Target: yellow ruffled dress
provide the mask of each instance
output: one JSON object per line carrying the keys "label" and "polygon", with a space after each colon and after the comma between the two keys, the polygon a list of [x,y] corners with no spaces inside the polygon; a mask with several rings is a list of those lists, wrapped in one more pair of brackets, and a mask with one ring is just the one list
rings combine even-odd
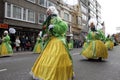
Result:
{"label": "yellow ruffled dress", "polygon": [[70,50],[73,49],[73,40],[70,40],[69,44],[68,42],[68,46]]}
{"label": "yellow ruffled dress", "polygon": [[112,50],[114,46],[114,41],[113,43],[112,39],[107,38],[106,42],[105,43],[106,46],[108,50]]}
{"label": "yellow ruffled dress", "polygon": [[34,47],[33,52],[35,53],[39,53],[40,54],[42,50],[43,44],[41,39],[40,38],[39,36],[37,39],[37,41]]}
{"label": "yellow ruffled dress", "polygon": [[89,59],[97,59],[101,57],[101,58],[106,59],[108,58],[108,53],[107,49],[105,45],[100,39],[100,35],[97,35],[100,33],[95,34],[97,33],[95,32],[90,31],[90,33],[88,33],[87,39],[87,43],[86,41],[83,47],[83,51],[82,49],[81,55],[82,55]]}
{"label": "yellow ruffled dress", "polygon": [[34,64],[32,68],[31,73],[33,76],[35,78],[43,80],[68,80],[72,78],[73,74],[73,69],[71,57],[69,53],[65,38],[65,37],[61,35],[63,34],[67,31],[67,27],[68,28],[66,23],[59,18],[57,17],[53,17],[52,20],[54,20],[50,23],[54,25],[54,27],[50,32],[52,35],[49,39],[45,44],[44,48],[41,54],[37,59]]}
{"label": "yellow ruffled dress", "polygon": [[12,48],[10,44],[10,39],[9,35],[6,35],[4,38],[3,36],[2,43],[0,46],[0,56],[9,56],[13,54],[13,52]]}

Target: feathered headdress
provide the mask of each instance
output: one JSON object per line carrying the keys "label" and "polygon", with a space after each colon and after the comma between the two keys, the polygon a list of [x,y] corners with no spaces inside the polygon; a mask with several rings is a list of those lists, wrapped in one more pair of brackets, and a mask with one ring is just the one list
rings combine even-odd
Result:
{"label": "feathered headdress", "polygon": [[91,24],[92,22],[96,28],[97,25],[97,21],[96,18],[91,18],[88,22],[89,27]]}
{"label": "feathered headdress", "polygon": [[42,35],[42,31],[40,31],[38,35],[41,37]]}
{"label": "feathered headdress", "polygon": [[4,34],[8,34],[8,31],[6,30],[5,29]]}
{"label": "feathered headdress", "polygon": [[97,25],[97,30],[100,30],[104,27],[100,24]]}
{"label": "feathered headdress", "polygon": [[54,6],[50,6],[50,8],[49,6],[46,12],[50,11],[50,14],[54,14],[58,15],[58,11],[57,10]]}

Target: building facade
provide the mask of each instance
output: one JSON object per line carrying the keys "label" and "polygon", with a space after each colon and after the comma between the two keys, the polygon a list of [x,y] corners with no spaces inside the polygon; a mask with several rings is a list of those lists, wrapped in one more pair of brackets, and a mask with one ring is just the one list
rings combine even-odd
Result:
{"label": "building facade", "polygon": [[80,9],[81,13],[81,24],[82,22],[81,26],[82,26],[80,35],[81,39],[80,37],[82,44],[85,40],[85,36],[86,36],[89,29],[88,28],[88,21],[89,15],[88,11],[89,9],[88,4],[89,0],[79,0]]}
{"label": "building facade", "polygon": [[101,6],[98,2],[97,0],[89,0],[88,4],[89,8],[88,12],[89,14],[89,19],[92,18],[96,18],[98,24],[101,23]]}
{"label": "building facade", "polygon": [[100,9],[101,7],[99,3],[95,0],[77,0],[80,2],[77,5],[71,6],[64,3],[63,0],[0,0],[0,35],[0,37],[4,30],[8,30],[10,28],[15,28],[16,30],[16,35],[19,35],[24,36],[22,35],[29,36],[37,36],[37,35],[42,28],[42,24],[45,20],[47,16],[46,15],[46,10],[48,6],[52,6],[52,5],[56,7],[59,13],[60,17],[68,23],[69,27],[67,34],[73,34],[74,39],[75,39],[79,40],[82,33],[84,33],[88,32],[88,21],[90,18],[91,17],[96,17],[98,20],[99,23],[101,18],[100,12],[101,14]]}
{"label": "building facade", "polygon": [[[0,23],[7,24],[8,24],[8,29],[12,27],[13,28],[15,28],[17,32],[16,31],[16,35],[25,35],[25,36],[29,35],[33,35],[34,33],[37,34],[41,28],[40,24],[41,26],[41,24],[44,20],[45,16],[45,12],[46,8],[44,7],[40,7],[43,5],[40,5],[38,1],[32,0],[2,0],[3,4],[2,3],[3,9],[3,14],[0,15],[3,16],[2,20],[0,19],[2,22]],[[41,18],[41,16],[44,16],[44,18]]]}
{"label": "building facade", "polygon": [[[69,5],[64,4],[62,0],[0,0],[0,5],[1,3],[0,8],[1,12],[0,13],[0,23],[3,24],[8,24],[8,29],[12,27],[16,29],[17,33],[15,34],[20,35],[22,35],[20,34],[24,35],[24,33],[29,34],[34,32],[38,33],[41,29],[42,27],[41,25],[46,18],[46,11],[47,7],[52,5],[56,6],[56,7],[58,10],[60,15],[63,19],[64,20],[68,22],[70,26],[69,30],[71,34],[72,30],[71,31],[73,24],[74,24],[75,27],[78,27],[79,30],[80,26],[77,25],[76,21],[77,23],[78,22],[76,18],[77,18],[77,16],[76,12],[77,12],[74,8],[76,7],[67,6]],[[77,28],[76,31],[77,33]],[[72,19],[74,18],[74,20]],[[73,21],[75,21],[76,22],[74,22]],[[72,22],[73,22],[73,23],[70,23]]]}
{"label": "building facade", "polygon": [[96,14],[97,22],[99,23],[103,22],[101,20],[101,6],[98,2],[97,0],[96,3]]}
{"label": "building facade", "polygon": [[89,10],[88,11],[89,15],[89,19],[93,17],[96,18],[96,0],[89,0],[88,4]]}
{"label": "building facade", "polygon": [[80,35],[81,27],[81,14],[79,10],[79,6],[78,8],[79,5],[77,5],[71,6],[63,2],[63,0],[57,0],[59,7],[59,9],[58,9],[60,13],[61,18],[68,23],[69,27],[67,34],[67,35],[72,34],[74,39],[79,40],[80,38],[79,33]]}
{"label": "building facade", "polygon": [[79,5],[80,3],[80,8],[81,12],[82,16],[81,14],[82,26],[82,30],[83,32],[87,32],[88,30],[88,19],[89,15],[88,10],[88,0],[80,0]]}

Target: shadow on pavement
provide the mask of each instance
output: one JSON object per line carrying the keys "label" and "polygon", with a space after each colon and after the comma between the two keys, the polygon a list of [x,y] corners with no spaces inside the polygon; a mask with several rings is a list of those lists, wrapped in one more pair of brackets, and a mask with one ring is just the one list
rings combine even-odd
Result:
{"label": "shadow on pavement", "polygon": [[92,62],[108,62],[106,60],[102,60],[94,59],[83,59],[79,61],[81,61]]}

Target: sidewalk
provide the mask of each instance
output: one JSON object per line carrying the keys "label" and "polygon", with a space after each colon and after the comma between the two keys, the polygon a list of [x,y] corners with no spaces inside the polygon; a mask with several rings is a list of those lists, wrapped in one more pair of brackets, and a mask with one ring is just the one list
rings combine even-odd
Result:
{"label": "sidewalk", "polygon": [[22,48],[19,48],[19,51],[16,51],[15,47],[13,50],[13,54],[15,55],[22,54],[33,54],[34,52],[30,50],[24,50],[26,51],[20,49]]}
{"label": "sidewalk", "polygon": [[29,51],[17,51],[19,52],[14,51],[13,54],[13,55],[17,55],[26,54],[33,54],[35,52]]}

